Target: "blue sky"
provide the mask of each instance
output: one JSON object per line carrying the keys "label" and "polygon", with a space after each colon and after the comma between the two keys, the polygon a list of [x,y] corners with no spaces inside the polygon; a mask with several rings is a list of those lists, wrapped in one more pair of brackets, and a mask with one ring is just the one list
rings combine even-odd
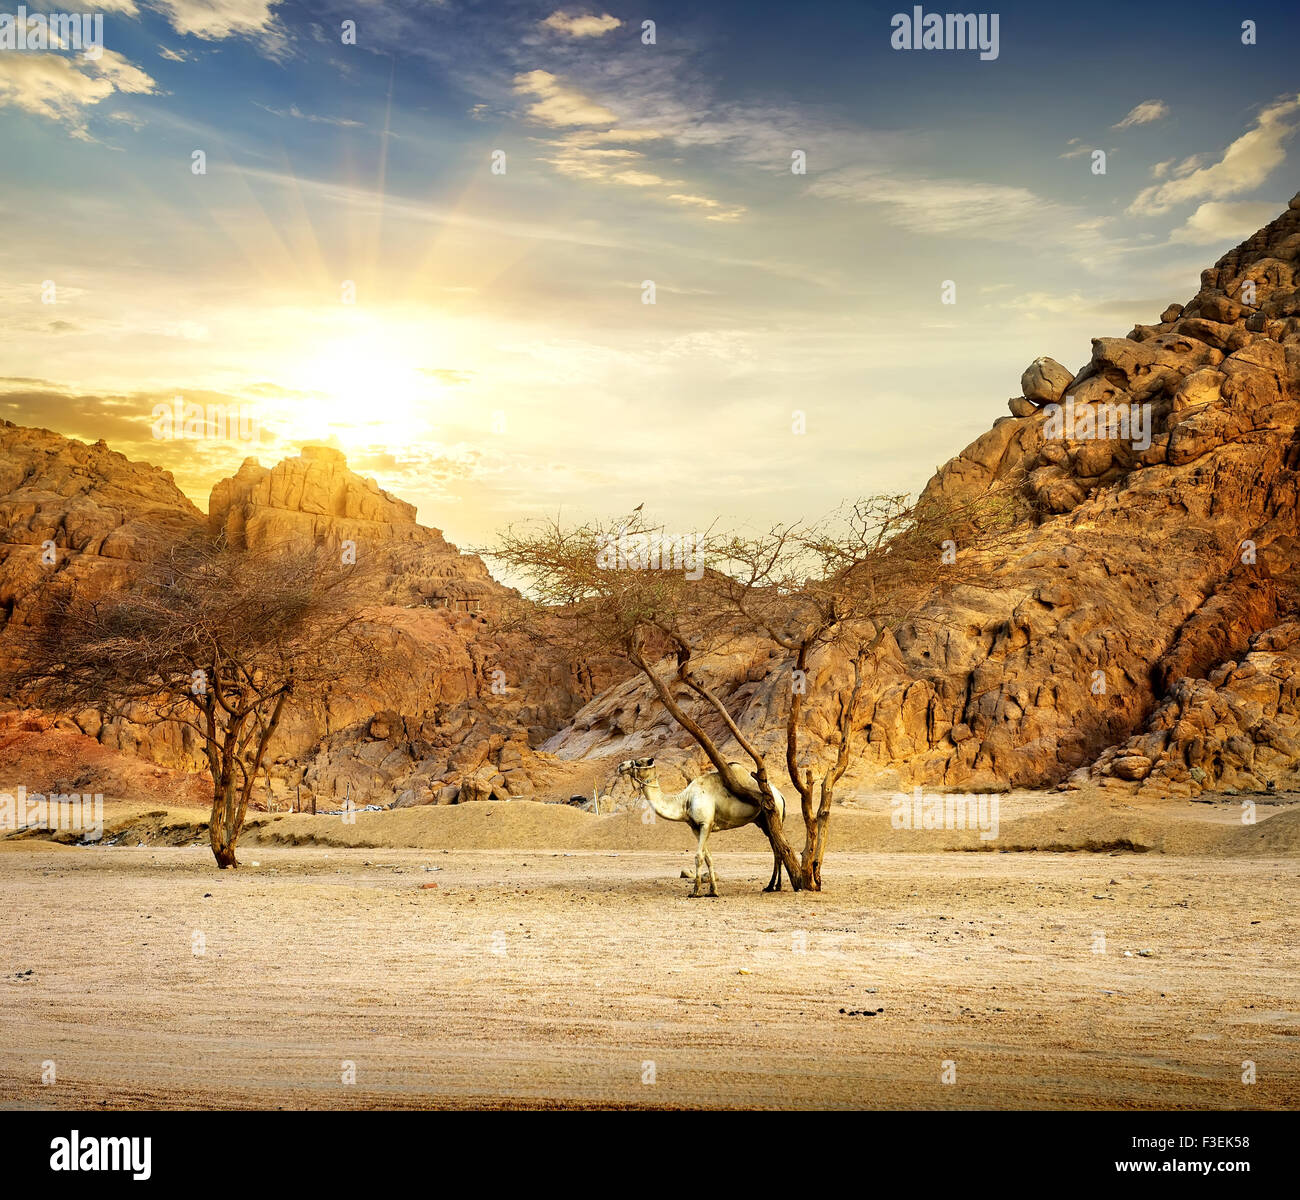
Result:
{"label": "blue sky", "polygon": [[[457,541],[479,544],[506,522],[561,510],[576,518],[646,501],[671,527],[816,516],[855,493],[920,489],[931,470],[1000,417],[1026,363],[1045,352],[1077,370],[1093,336],[1119,335],[1195,292],[1200,270],[1282,209],[1299,188],[1294,131],[1300,124],[1300,14],[1294,4],[999,4],[999,54],[891,49],[893,4],[622,4],[109,0],[100,60],[67,51],[0,50],[0,199],[9,232],[0,248],[0,416],[94,439],[168,467],[196,500],[251,452],[268,463],[309,440],[330,440]],[[256,410],[262,444],[155,440],[151,407],[175,396]],[[1242,45],[1244,19],[1256,21],[1256,44]],[[956,304],[941,304],[943,281],[956,282]],[[791,173],[792,151],[805,153],[807,174]],[[1092,151],[1106,151],[1106,174],[1092,172]]]}

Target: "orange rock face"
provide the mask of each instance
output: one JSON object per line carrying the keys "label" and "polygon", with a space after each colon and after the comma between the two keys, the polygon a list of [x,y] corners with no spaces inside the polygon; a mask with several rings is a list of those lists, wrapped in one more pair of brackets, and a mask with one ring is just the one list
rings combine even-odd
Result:
{"label": "orange rock face", "polygon": [[[379,568],[358,601],[383,668],[377,685],[338,679],[326,703],[289,709],[268,763],[271,803],[317,794],[328,802],[347,793],[358,803],[433,803],[470,797],[532,795],[536,788],[524,762],[537,766],[534,749],[590,696],[569,673],[517,639],[497,637],[486,614],[511,592],[495,581],[479,557],[462,554],[437,531],[417,524],[415,508],[350,470],[340,451],[311,447],[269,469],[250,459],[213,489],[206,529],[240,547],[271,548],[298,540],[340,549],[350,541],[359,562],[371,555]],[[128,584],[133,569],[178,535],[203,530],[205,517],[178,491],[167,473],[97,446],[5,423],[0,428],[0,641],[5,626],[34,616],[56,587],[106,590]],[[201,769],[198,741],[189,729],[103,719],[90,711],[76,715],[76,728],[110,750],[190,770]]]}
{"label": "orange rock face", "polygon": [[[1287,211],[1203,273],[1200,292],[1122,338],[1098,337],[1077,374],[1046,358],[1029,365],[1011,411],[936,473],[924,495],[962,497],[1017,479],[1021,544],[1000,569],[1000,588],[952,594],[878,647],[871,690],[860,708],[863,747],[848,778],[861,786],[1044,787],[1091,774],[1113,787],[1186,795],[1211,786],[1263,789],[1300,778],[1296,698],[1297,522],[1300,476],[1300,196]],[[535,648],[492,629],[491,606],[508,595],[482,564],[415,522],[414,508],[349,470],[337,450],[310,447],[269,469],[251,460],[214,488],[206,527],[237,545],[267,546],[302,538],[374,556],[383,569],[366,613],[387,670],[379,690],[357,695],[344,678],[323,710],[292,713],[270,772],[275,796],[307,792],[400,804],[529,795],[565,761],[656,752],[681,764],[695,753],[639,680],[614,670],[581,683]],[[0,423],[0,621],[25,621],[51,577],[79,587],[118,587],[162,540],[204,522],[165,473],[107,450]],[[779,752],[790,693],[788,666],[757,642],[700,666],[750,737]],[[194,754],[183,738],[86,716],[82,729],[106,746],[174,763]],[[846,663],[829,656],[811,665],[806,704],[812,749],[829,747]]]}
{"label": "orange rock face", "polygon": [[57,579],[61,585],[96,590],[119,586],[130,578],[133,564],[149,561],[159,546],[186,532],[201,528],[203,516],[175,485],[169,473],[143,463],[133,463],[101,442],[89,446],[45,430],[25,428],[0,420],[0,645],[9,622],[24,623],[45,584]]}
{"label": "orange rock face", "polygon": [[[1205,693],[1233,689],[1242,654],[1297,604],[1297,501],[1300,496],[1300,201],[1298,196],[1281,216],[1203,273],[1201,289],[1185,307],[1171,305],[1157,324],[1137,327],[1125,338],[1095,338],[1089,362],[1067,382],[1051,360],[1039,360],[1024,372],[1025,401],[941,469],[925,489],[928,496],[966,497],[1004,480],[1024,477],[1020,505],[1024,545],[1001,569],[1002,589],[950,596],[880,650],[871,696],[860,710],[866,745],[850,776],[861,784],[1041,787],[1059,783],[1119,742],[1135,747],[1132,762],[1119,766],[1113,752],[1096,767],[1119,786],[1197,790],[1215,779],[1247,784],[1245,741],[1261,747],[1254,778],[1296,769],[1300,748],[1285,731],[1271,686],[1244,728],[1211,720],[1197,737],[1169,726],[1169,702],[1204,710]],[[547,746],[563,756],[642,752],[681,744],[645,688],[632,681],[588,704]],[[776,752],[791,685],[784,668],[733,659],[709,664],[708,677],[739,714],[742,728]],[[847,679],[846,664],[827,659],[807,688],[813,733],[830,738],[835,689]],[[1151,740],[1130,741],[1151,723]]]}

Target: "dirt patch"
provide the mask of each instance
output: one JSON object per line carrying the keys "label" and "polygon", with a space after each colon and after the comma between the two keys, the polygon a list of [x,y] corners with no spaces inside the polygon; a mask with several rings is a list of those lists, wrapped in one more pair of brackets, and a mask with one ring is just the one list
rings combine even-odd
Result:
{"label": "dirt patch", "polygon": [[[687,900],[682,851],[482,851],[250,847],[243,871],[217,873],[206,848],[79,848],[24,841],[0,856],[9,916],[0,957],[0,1105],[79,1107],[737,1107],[1250,1108],[1300,1105],[1300,874],[1293,859],[1064,854],[834,854],[822,895],[762,895],[768,854],[718,851],[721,899]],[[1254,1062],[1258,1082],[1242,1084],[1242,1062]],[[56,1083],[41,1085],[45,1061],[55,1063]],[[945,1062],[955,1064],[955,1084],[942,1083]]]}

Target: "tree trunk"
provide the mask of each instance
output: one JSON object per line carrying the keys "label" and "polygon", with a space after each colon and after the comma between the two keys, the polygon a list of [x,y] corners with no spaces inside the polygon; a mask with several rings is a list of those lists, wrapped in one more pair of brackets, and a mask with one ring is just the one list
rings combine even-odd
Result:
{"label": "tree trunk", "polygon": [[235,801],[233,779],[218,781],[215,788],[209,823],[210,844],[219,869],[233,869],[239,866],[234,849],[241,831],[242,821],[238,819]]}
{"label": "tree trunk", "polygon": [[829,819],[832,807],[833,785],[827,780],[823,780],[820,802],[815,815],[805,806],[805,843],[801,863],[804,889],[812,891],[822,891],[821,868],[826,848]]}

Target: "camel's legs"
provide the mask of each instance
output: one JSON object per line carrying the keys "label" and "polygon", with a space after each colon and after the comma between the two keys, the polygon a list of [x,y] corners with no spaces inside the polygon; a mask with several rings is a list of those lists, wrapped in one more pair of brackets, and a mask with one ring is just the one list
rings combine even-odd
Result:
{"label": "camel's legs", "polygon": [[707,843],[711,828],[706,826],[702,828],[700,844],[700,849],[708,870],[709,880],[709,887],[708,896],[713,897],[718,897],[716,873],[711,856],[708,851]]}
{"label": "camel's legs", "polygon": [[701,893],[701,873],[705,858],[705,845],[707,838],[707,826],[694,827],[698,838],[697,851],[695,857],[695,864],[694,885],[692,891],[688,894],[692,898],[699,897]]}
{"label": "camel's legs", "polygon": [[767,886],[763,891],[770,892],[782,890],[782,862],[779,855],[773,849],[774,863],[773,874]]}

